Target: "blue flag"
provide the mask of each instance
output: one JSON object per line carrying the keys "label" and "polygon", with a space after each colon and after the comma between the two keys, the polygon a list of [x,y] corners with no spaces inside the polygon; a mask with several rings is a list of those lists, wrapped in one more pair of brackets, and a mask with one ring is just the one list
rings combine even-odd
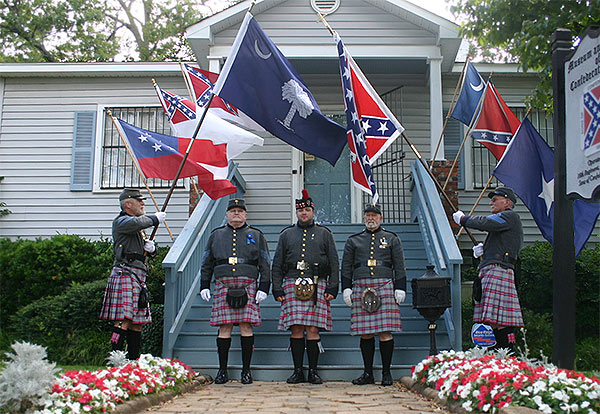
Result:
{"label": "blue flag", "polygon": [[272,134],[291,145],[303,151],[324,159],[334,165],[346,144],[346,133],[345,129],[322,114],[314,98],[294,68],[264,32],[251,14],[247,13],[238,33],[226,62],[214,88],[214,94],[221,97],[239,109]]}
{"label": "blue flag", "polygon": [[[553,244],[554,192],[554,155],[552,150],[527,118],[525,118],[493,173],[506,186],[511,187],[528,208],[545,239]],[[577,257],[593,231],[597,218],[600,213],[600,203],[591,203],[580,200],[576,200],[573,204],[575,253]]]}
{"label": "blue flag", "polygon": [[450,116],[469,126],[476,117],[475,111],[482,97],[485,87],[485,83],[472,63],[468,62],[460,94],[455,106]]}

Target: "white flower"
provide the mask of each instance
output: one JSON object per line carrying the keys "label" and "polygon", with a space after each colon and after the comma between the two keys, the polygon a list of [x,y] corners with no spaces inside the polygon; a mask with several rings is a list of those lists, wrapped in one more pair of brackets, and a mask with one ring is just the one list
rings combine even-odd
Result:
{"label": "white flower", "polygon": [[486,412],[489,411],[490,407],[491,407],[490,404],[486,404],[482,407],[482,411]]}
{"label": "white flower", "polygon": [[545,391],[547,388],[547,384],[544,382],[540,380],[537,380],[533,385],[533,392],[537,394],[538,393],[541,391]]}
{"label": "white flower", "polygon": [[566,393],[561,390],[557,391],[556,391],[551,394],[552,398],[562,401],[567,402],[569,401],[569,397]]}
{"label": "white flower", "polygon": [[585,401],[581,404],[581,408],[583,409],[587,408],[590,404],[590,402],[589,401]]}
{"label": "white flower", "polygon": [[463,402],[461,406],[467,411],[471,411],[473,410],[472,405],[472,401],[468,400],[470,401]]}

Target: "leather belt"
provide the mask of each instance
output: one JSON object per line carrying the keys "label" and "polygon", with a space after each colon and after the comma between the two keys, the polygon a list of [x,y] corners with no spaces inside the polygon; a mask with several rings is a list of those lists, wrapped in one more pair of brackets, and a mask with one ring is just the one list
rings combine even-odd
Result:
{"label": "leather belt", "polygon": [[363,262],[355,263],[354,265],[354,269],[356,269],[362,267],[383,267],[392,268],[392,263],[381,260],[370,259],[368,260]]}
{"label": "leather belt", "polygon": [[245,264],[257,266],[258,265],[258,261],[235,256],[233,256],[226,259],[220,259],[215,261],[215,266],[217,266],[227,264],[232,265],[241,264]]}
{"label": "leather belt", "polygon": [[509,256],[507,252],[506,254],[502,255],[503,254],[494,254],[492,257],[492,258],[512,265],[515,266],[517,262],[517,259]]}

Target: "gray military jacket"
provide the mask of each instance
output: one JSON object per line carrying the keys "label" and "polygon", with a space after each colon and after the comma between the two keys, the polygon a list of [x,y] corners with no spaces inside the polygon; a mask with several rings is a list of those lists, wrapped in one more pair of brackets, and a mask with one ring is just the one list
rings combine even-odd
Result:
{"label": "gray military jacket", "polygon": [[268,294],[270,286],[270,258],[267,243],[263,234],[260,230],[246,224],[236,230],[228,224],[213,230],[209,238],[203,257],[203,263],[201,269],[201,289],[208,289],[213,275],[217,278],[232,276],[237,277],[248,277],[259,281],[258,289]]}
{"label": "gray military jacket", "polygon": [[339,261],[336,246],[331,232],[328,228],[314,223],[303,227],[298,223],[282,230],[274,256],[272,269],[273,285],[273,294],[275,298],[285,295],[282,286],[284,277],[295,278],[303,276],[312,277],[316,262],[320,265],[317,267],[319,278],[328,278],[327,286],[325,292],[336,297],[339,287]]}
{"label": "gray military jacket", "polygon": [[520,251],[523,245],[523,233],[521,221],[519,215],[512,210],[508,209],[499,213],[486,216],[463,216],[460,223],[465,227],[472,228],[489,232],[483,244],[484,252],[479,266],[480,268],[490,264],[498,264],[504,267],[513,269]]}
{"label": "gray military jacket", "polygon": [[353,280],[365,278],[379,278],[392,279],[394,283],[394,289],[400,289],[406,291],[406,272],[405,263],[401,241],[396,234],[380,227],[372,232],[366,229],[359,233],[350,236],[346,242],[342,262],[342,290],[352,287]]}
{"label": "gray military jacket", "polygon": [[143,235],[142,230],[160,224],[155,215],[131,216],[123,211],[113,220],[112,227],[113,246],[115,255],[115,260],[114,265],[124,264],[148,271],[145,261],[145,255],[152,257],[156,256],[157,250],[152,254],[149,254],[144,251],[144,244],[145,240]]}

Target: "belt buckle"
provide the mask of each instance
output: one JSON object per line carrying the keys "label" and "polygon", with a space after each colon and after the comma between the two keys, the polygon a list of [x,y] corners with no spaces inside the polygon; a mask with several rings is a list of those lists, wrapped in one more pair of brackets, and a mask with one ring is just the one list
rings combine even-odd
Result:
{"label": "belt buckle", "polygon": [[373,267],[377,265],[377,260],[373,259],[369,259],[367,263],[367,264],[369,267]]}
{"label": "belt buckle", "polygon": [[302,261],[298,261],[296,267],[297,270],[301,270],[303,271],[308,269],[308,263],[303,260]]}
{"label": "belt buckle", "polygon": [[228,260],[228,264],[232,265],[236,265],[238,262],[238,258],[236,257],[229,257]]}

